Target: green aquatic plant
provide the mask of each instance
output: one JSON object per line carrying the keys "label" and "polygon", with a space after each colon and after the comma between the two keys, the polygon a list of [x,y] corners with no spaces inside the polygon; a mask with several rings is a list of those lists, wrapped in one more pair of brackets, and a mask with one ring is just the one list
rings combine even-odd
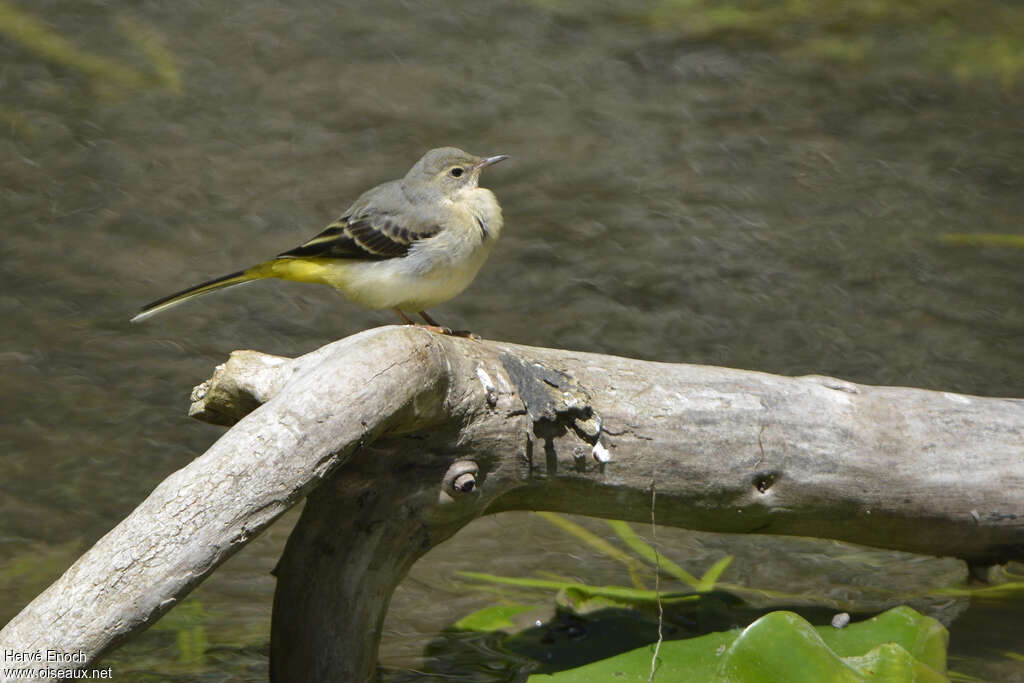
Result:
{"label": "green aquatic plant", "polygon": [[779,611],[767,614],[745,628],[664,643],[660,649],[653,676],[648,678],[653,646],[647,646],[579,667],[550,674],[536,674],[527,679],[532,683],[570,683],[605,680],[626,681],[688,681],[694,683],[721,681],[742,681],[746,683],[818,683],[822,681],[857,683],[872,681],[931,683],[945,682],[947,631],[940,623],[907,607],[897,607],[873,618],[838,629],[830,625],[815,627],[793,612]]}
{"label": "green aquatic plant", "polygon": [[[642,574],[652,575],[651,568],[656,568],[677,579],[699,593],[711,591],[731,562],[733,556],[726,556],[718,560],[704,575],[699,578],[688,572],[670,559],[660,554],[637,534],[627,522],[607,519],[606,523],[635,554],[635,557],[613,545],[601,537],[582,526],[561,515],[547,512],[537,512],[533,514],[581,540],[595,550],[625,565],[630,574],[634,587],[643,588]],[[647,562],[651,567],[645,566],[640,560]]]}
{"label": "green aquatic plant", "polygon": [[152,631],[157,632],[169,632],[174,633],[178,652],[178,662],[183,665],[194,665],[203,663],[209,646],[206,630],[206,623],[209,617],[200,600],[196,598],[190,598],[179,604],[153,626]]}
{"label": "green aquatic plant", "polygon": [[772,49],[796,61],[823,60],[839,64],[860,65],[872,62],[901,68],[912,67],[932,69],[964,81],[993,79],[1006,89],[1018,84],[1024,69],[1024,5],[996,0],[820,0],[652,0],[608,6],[595,2],[571,2],[564,0],[533,0],[546,10],[567,13],[612,12],[622,21],[647,26],[660,34]]}
{"label": "green aquatic plant", "polygon": [[[40,59],[80,74],[87,78],[97,93],[103,96],[118,96],[135,91],[158,88],[180,95],[183,87],[182,75],[176,61],[157,33],[142,23],[122,15],[115,17],[115,26],[123,38],[132,44],[144,59],[148,69],[140,69],[113,59],[87,51],[53,30],[42,20],[5,0],[0,0],[0,34]],[[19,121],[18,117],[9,114],[4,117],[10,123]]]}
{"label": "green aquatic plant", "polygon": [[[847,681],[923,681],[968,680],[946,670],[947,630],[937,621],[903,605],[845,628],[810,624],[828,622],[839,608],[860,613],[855,604],[835,596],[787,593],[731,584],[721,580],[734,561],[731,555],[722,556],[700,576],[692,574],[649,544],[625,521],[605,521],[626,550],[570,519],[551,513],[533,513],[628,569],[632,586],[597,586],[562,577],[507,577],[475,572],[460,572],[458,576],[498,595],[500,603],[460,619],[451,629],[457,643],[471,643],[473,637],[490,639],[486,651],[499,650],[508,656],[503,671],[537,670],[534,681],[647,680],[657,645],[654,680]],[[893,602],[934,595],[981,597],[987,590],[956,587],[922,591],[918,596],[893,593]],[[871,565],[882,571],[888,566],[871,552],[854,550],[835,557],[836,561]],[[527,592],[555,592],[556,609],[522,599]],[[656,572],[685,586],[685,590],[660,590],[649,587]],[[777,606],[801,605],[802,616]],[[728,627],[753,622],[745,629]],[[777,611],[766,611],[766,605],[775,605]],[[443,656],[439,645],[432,654]],[[587,635],[581,641],[573,632]]]}
{"label": "green aquatic plant", "polygon": [[940,241],[945,244],[955,246],[978,247],[999,247],[1024,248],[1024,235],[997,233],[948,233],[940,236]]}

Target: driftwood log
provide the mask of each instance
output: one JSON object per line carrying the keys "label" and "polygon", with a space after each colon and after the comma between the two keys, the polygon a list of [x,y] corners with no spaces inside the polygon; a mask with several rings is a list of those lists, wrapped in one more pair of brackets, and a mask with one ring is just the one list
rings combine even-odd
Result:
{"label": "driftwood log", "polygon": [[816,536],[990,564],[1024,556],[1024,402],[904,388],[863,386],[825,376],[787,377],[715,367],[662,364],[591,354],[448,337],[411,327],[387,327],[360,333],[293,360],[241,350],[193,393],[192,415],[219,424],[235,424],[207,452],[162,482],[145,501],[0,631],[0,649],[19,651],[83,652],[86,660],[62,665],[85,669],[123,640],[154,622],[241,546],[305,496],[309,500],[279,562],[272,626],[271,677],[279,681],[365,681],[374,675],[380,630],[393,589],[418,557],[481,514],[514,509],[550,510],[649,522],[652,485],[657,489],[657,523],[706,531]]}

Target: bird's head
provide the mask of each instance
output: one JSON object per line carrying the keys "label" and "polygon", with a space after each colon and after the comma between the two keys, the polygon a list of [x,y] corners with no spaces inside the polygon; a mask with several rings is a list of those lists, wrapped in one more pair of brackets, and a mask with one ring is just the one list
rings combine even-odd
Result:
{"label": "bird's head", "polygon": [[507,159],[508,155],[499,155],[488,157],[478,157],[453,147],[444,147],[431,150],[420,159],[405,176],[404,180],[407,185],[418,186],[431,193],[438,192],[449,198],[454,198],[464,191],[476,189],[481,171],[488,166]]}

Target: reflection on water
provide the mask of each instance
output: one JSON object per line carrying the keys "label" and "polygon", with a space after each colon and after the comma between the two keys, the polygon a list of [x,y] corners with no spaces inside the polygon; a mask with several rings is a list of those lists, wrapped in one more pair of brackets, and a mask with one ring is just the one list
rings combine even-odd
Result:
{"label": "reflection on water", "polygon": [[[593,4],[583,9],[551,3],[294,3],[121,3],[40,0],[20,6],[76,48],[153,79],[178,72],[181,86],[119,90],[98,76],[4,32],[3,201],[0,379],[3,397],[0,547],[5,557],[35,557],[31,570],[0,563],[0,622],[8,618],[167,475],[206,448],[221,430],[185,418],[188,390],[237,347],[295,355],[391,318],[351,307],[327,289],[272,281],[205,299],[138,326],[126,323],[140,304],[187,284],[258,261],[314,234],[364,188],[401,174],[425,149],[446,144],[513,157],[487,179],[506,209],[504,238],[470,290],[436,311],[448,324],[509,341],[679,362],[693,362],[993,395],[1024,395],[1024,254],[1010,247],[963,246],[943,234],[1019,233],[1024,204],[1024,139],[1020,78],[955,67],[956,50],[929,62],[929,27],[900,22],[874,27],[841,56],[833,26],[801,18],[802,37],[759,36],[733,27],[698,25],[692,14],[670,24],[672,3]],[[280,526],[201,588],[211,646],[258,643],[232,671],[248,671],[263,642],[266,614],[239,614],[239,602],[268,606],[272,582],[264,578],[288,529]],[[414,627],[425,604],[412,602],[390,623],[414,624],[388,648],[417,650],[430,632]],[[1007,4],[985,3],[1001,26],[1021,11]],[[499,571],[532,566],[530,559],[507,553]],[[484,544],[488,533],[469,530],[458,543]],[[538,544],[554,533],[524,520]]]}

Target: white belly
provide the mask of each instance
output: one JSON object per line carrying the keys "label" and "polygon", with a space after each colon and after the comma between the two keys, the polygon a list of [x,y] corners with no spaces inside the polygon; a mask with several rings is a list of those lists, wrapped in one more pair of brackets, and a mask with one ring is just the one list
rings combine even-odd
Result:
{"label": "white belly", "polygon": [[444,244],[415,245],[407,256],[382,261],[364,262],[341,262],[329,266],[325,279],[349,300],[371,309],[398,308],[402,310],[416,312],[430,308],[456,296],[468,287],[489,255],[494,241],[490,240],[463,251],[446,249]]}
{"label": "white belly", "polygon": [[405,256],[379,261],[337,261],[326,264],[322,280],[335,287],[349,300],[372,309],[395,308],[406,311],[418,312],[453,298],[468,287],[487,258],[500,234],[503,222],[499,205],[490,190],[474,187],[455,202],[449,201],[448,208],[454,215],[451,222],[472,228],[458,230],[448,227],[433,237],[414,243]]}

